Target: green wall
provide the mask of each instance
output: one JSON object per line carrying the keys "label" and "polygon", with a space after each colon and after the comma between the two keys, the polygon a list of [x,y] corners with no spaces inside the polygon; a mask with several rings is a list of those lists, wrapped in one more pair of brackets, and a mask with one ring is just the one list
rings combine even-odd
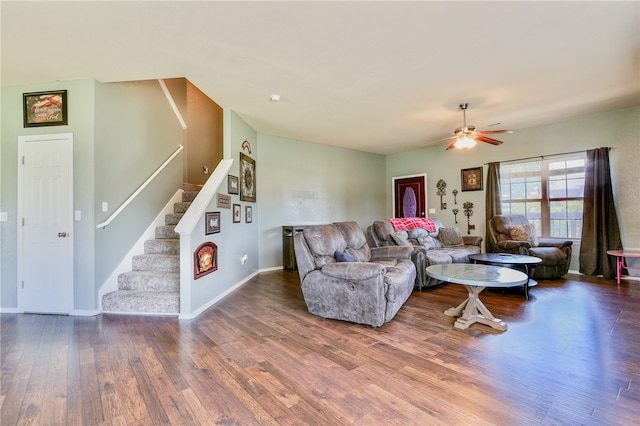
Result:
{"label": "green wall", "polygon": [[[458,225],[454,224],[452,189],[460,189],[461,169],[482,166],[494,161],[507,161],[522,158],[557,154],[608,146],[613,148],[610,153],[612,176],[624,248],[640,248],[640,223],[636,207],[640,204],[640,192],[637,188],[637,183],[640,179],[640,169],[637,158],[640,147],[640,106],[603,114],[589,116],[558,123],[518,130],[513,134],[500,135],[505,144],[498,146],[479,144],[471,150],[459,151],[455,150],[445,151],[446,145],[439,145],[413,151],[387,156],[386,172],[388,183],[392,177],[417,173],[428,173],[428,206],[436,209],[436,213],[428,216],[440,219],[447,226],[457,226],[466,234],[466,217],[458,213]],[[459,210],[462,203],[469,201],[475,203],[471,223],[477,227],[471,234],[485,236],[486,230],[484,191],[460,192],[457,197]],[[440,199],[436,194],[436,182],[442,178],[447,184],[447,194],[444,198],[448,210],[440,210]],[[580,249],[576,243],[571,269],[578,270],[577,256]],[[387,215],[391,214],[392,208],[390,186],[387,190]]]}
{"label": "green wall", "polygon": [[386,193],[385,156],[267,135],[257,135],[260,148],[260,160],[258,166],[258,193],[260,209],[260,269],[282,266],[282,226],[319,224],[350,220],[357,221],[363,230],[375,220],[385,216]]}
{"label": "green wall", "polygon": [[[8,212],[8,220],[0,223],[0,249],[2,261],[0,276],[0,308],[17,308],[17,240],[18,230],[17,205],[17,175],[18,171],[17,146],[18,136],[63,133],[73,133],[74,141],[74,211],[81,211],[83,220],[74,222],[73,236],[74,240],[74,302],[76,310],[95,309],[94,264],[94,224],[93,220],[94,166],[94,119],[95,83],[92,79],[75,81],[54,82],[24,86],[2,87],[1,93],[2,117],[0,172],[0,211]],[[23,128],[22,93],[66,89],[68,93],[68,125]]]}

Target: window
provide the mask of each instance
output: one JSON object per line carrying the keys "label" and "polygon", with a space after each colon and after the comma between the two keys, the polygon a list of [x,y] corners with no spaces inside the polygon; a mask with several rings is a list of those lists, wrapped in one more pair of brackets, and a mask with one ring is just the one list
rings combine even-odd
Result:
{"label": "window", "polygon": [[535,226],[539,237],[557,238],[580,239],[582,230],[582,214],[586,156],[585,152],[517,163],[506,163],[500,165],[502,214],[522,214]]}

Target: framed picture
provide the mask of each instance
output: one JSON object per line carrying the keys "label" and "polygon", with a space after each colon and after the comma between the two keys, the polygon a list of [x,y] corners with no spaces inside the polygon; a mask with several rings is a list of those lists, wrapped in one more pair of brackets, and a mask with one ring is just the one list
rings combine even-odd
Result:
{"label": "framed picture", "polygon": [[255,160],[241,152],[240,155],[240,201],[256,202],[256,169]]}
{"label": "framed picture", "polygon": [[245,206],[245,223],[251,223],[252,221],[252,207],[250,206]]}
{"label": "framed picture", "polygon": [[24,127],[52,126],[68,124],[67,109],[67,90],[60,90],[56,91],[23,93],[23,111]]}
{"label": "framed picture", "polygon": [[194,252],[194,279],[198,279],[218,269],[217,256],[217,246],[211,242],[205,242],[198,247]]}
{"label": "framed picture", "polygon": [[217,193],[216,195],[217,199],[217,207],[220,208],[230,209],[231,207],[231,196],[229,195]]}
{"label": "framed picture", "polygon": [[239,184],[238,177],[236,176],[228,175],[228,193],[231,194],[239,194]]}
{"label": "framed picture", "polygon": [[474,191],[483,189],[483,166],[479,167],[471,168],[461,170],[461,183],[462,191]]}
{"label": "framed picture", "polygon": [[206,212],[205,217],[205,235],[211,234],[218,233],[220,232],[220,220],[221,216],[220,212]]}
{"label": "framed picture", "polygon": [[233,223],[239,223],[241,220],[241,208],[240,204],[233,204]]}

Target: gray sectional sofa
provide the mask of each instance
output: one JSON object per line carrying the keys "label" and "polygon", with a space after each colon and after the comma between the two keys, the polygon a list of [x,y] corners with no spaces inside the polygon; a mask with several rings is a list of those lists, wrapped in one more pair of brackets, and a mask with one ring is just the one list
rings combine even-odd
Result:
{"label": "gray sectional sofa", "polygon": [[435,232],[430,232],[424,228],[415,228],[408,231],[397,231],[388,219],[382,219],[375,222],[367,228],[367,241],[371,247],[408,246],[412,248],[411,258],[416,266],[416,274],[415,288],[420,289],[442,283],[440,281],[428,276],[425,271],[428,266],[436,264],[459,263],[469,263],[468,255],[472,254],[481,253],[482,237],[478,236],[462,236],[457,228],[447,228],[437,219],[432,219],[435,226]]}

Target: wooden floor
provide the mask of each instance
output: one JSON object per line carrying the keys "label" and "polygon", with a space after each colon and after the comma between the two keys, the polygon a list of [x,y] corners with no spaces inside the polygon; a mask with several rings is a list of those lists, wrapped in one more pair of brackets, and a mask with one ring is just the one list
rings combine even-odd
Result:
{"label": "wooden floor", "polygon": [[527,302],[518,291],[485,290],[482,299],[495,316],[508,322],[508,331],[500,332],[478,323],[465,330],[453,329],[454,318],[443,315],[444,310],[461,302],[467,296],[464,287],[450,284],[414,293],[392,321],[378,328],[324,319],[310,315],[304,305],[296,272],[276,271],[261,274],[191,322],[169,318],[102,315],[93,318],[19,314],[1,314],[1,424],[80,425],[214,425],[292,424],[299,425],[426,425],[437,424],[448,425],[637,425],[640,421],[640,282],[626,280],[618,287],[613,280],[592,279],[569,275],[563,280],[545,281],[533,289]]}

